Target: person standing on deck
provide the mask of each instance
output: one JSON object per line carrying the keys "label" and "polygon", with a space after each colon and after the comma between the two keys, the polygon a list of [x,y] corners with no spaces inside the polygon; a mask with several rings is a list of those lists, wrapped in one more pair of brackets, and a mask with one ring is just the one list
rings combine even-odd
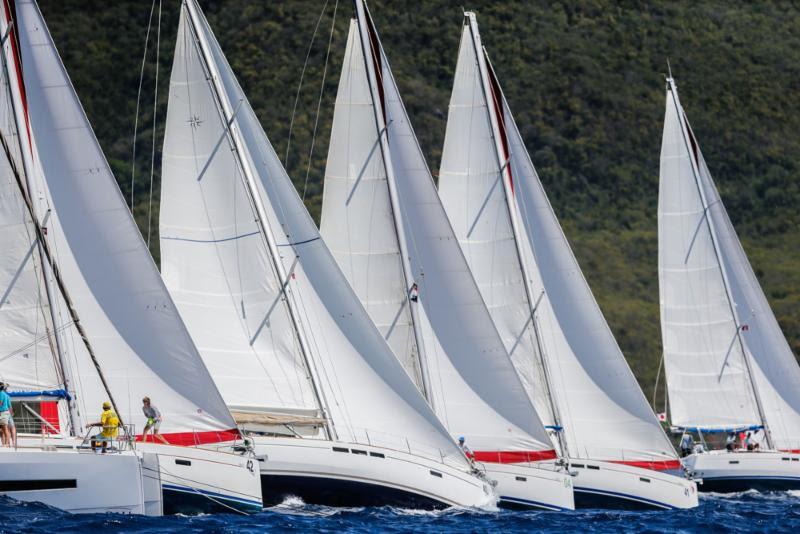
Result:
{"label": "person standing on deck", "polygon": [[157,439],[162,443],[166,445],[170,445],[163,436],[159,434],[159,429],[162,418],[159,410],[153,405],[152,405],[149,397],[145,396],[143,399],[142,411],[147,419],[147,421],[142,434],[142,441],[146,442],[148,431],[152,429],[153,441]]}
{"label": "person standing on deck", "polygon": [[0,436],[2,439],[2,446],[11,446],[12,441],[10,428],[11,410],[11,399],[6,391],[7,385],[0,381]]}
{"label": "person standing on deck", "polygon": [[680,444],[681,453],[683,457],[687,456],[691,454],[694,442],[692,435],[688,432],[683,434]]}

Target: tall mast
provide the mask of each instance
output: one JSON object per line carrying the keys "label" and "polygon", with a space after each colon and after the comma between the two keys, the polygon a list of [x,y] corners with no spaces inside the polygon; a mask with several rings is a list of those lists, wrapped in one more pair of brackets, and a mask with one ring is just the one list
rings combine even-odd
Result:
{"label": "tall mast", "polygon": [[[26,128],[20,128],[21,106],[17,101],[21,97],[11,87],[11,79],[6,51],[3,50],[2,57],[4,76],[9,89],[9,102],[12,108],[18,140],[18,145],[22,159],[24,179],[19,174],[6,139],[0,135],[0,142],[28,212],[35,229],[38,253],[41,261],[43,278],[56,351],[55,358],[67,395],[66,399],[72,435],[76,435],[82,427],[78,410],[70,393],[72,379],[71,366],[66,361],[61,337],[59,332],[52,286],[53,278],[56,278],[63,297],[78,331],[86,346],[112,403],[113,399],[100,369],[91,347],[58,272],[57,267],[49,249],[42,226],[38,219],[29,193],[32,189],[29,176],[29,170],[32,166],[32,141],[29,136],[31,146],[26,151],[23,141],[24,132],[28,132],[26,122],[22,122]],[[12,13],[7,13],[6,26],[2,40],[3,48],[9,41],[10,52],[15,61],[21,61],[16,52],[19,48],[19,44],[14,26],[15,19]],[[17,79],[18,86],[24,91],[23,79]],[[48,266],[54,275],[49,277]]]}
{"label": "tall mast", "polygon": [[257,187],[256,179],[244,156],[243,149],[245,145],[235,121],[236,115],[226,97],[217,67],[210,55],[209,46],[203,32],[198,30],[202,27],[197,7],[194,0],[184,0],[191,23],[191,28],[210,79],[223,121],[227,124],[234,150],[244,176],[244,184],[257,215],[257,224],[269,250],[273,266],[282,286],[282,291],[286,299],[287,309],[300,345],[302,356],[310,374],[316,399],[325,420],[325,429],[328,439],[336,439],[336,430],[329,416],[324,394],[319,386],[319,378],[304,331],[295,314],[293,297],[287,286],[293,273],[287,273],[279,254],[274,235],[268,223],[268,216]]}
{"label": "tall mast", "polygon": [[[411,312],[413,329],[421,370],[423,394],[435,412],[434,401],[430,391],[430,380],[423,341],[419,325],[419,316],[417,307],[410,297],[415,281],[408,251],[404,225],[401,217],[391,153],[388,140],[388,125],[386,124],[383,93],[378,88],[382,83],[382,74],[378,73],[376,67],[382,64],[382,50],[369,13],[363,0],[355,0],[356,15],[364,60],[368,78],[368,83],[373,103],[373,108],[384,167],[386,174],[393,221],[402,260],[406,302]],[[374,35],[374,41],[370,38]]]}
{"label": "tall mast", "polygon": [[710,207],[700,180],[699,163],[695,155],[699,153],[699,147],[694,151],[688,135],[693,135],[689,130],[688,122],[684,121],[685,115],[680,104],[675,82],[670,73],[667,79],[668,90],[672,96],[685,145],[690,155],[690,161],[696,186],[699,193],[704,211],[703,215],[707,223],[715,254],[723,281],[727,299],[734,321],[736,329],[736,337],[739,343],[753,392],[761,423],[764,429],[768,447],[773,449],[773,443],[756,382],[753,373],[749,353],[741,336],[741,323],[737,312],[725,267],[723,263],[713,219],[709,215]]}
{"label": "tall mast", "polygon": [[497,84],[497,95],[492,88],[490,74],[496,82],[496,77],[480,40],[475,13],[466,12],[465,17],[469,27],[481,81],[481,85],[487,106],[487,111],[492,129],[497,161],[500,171],[506,207],[514,236],[515,250],[523,278],[530,319],[544,375],[548,398],[556,427],[556,435],[561,446],[562,454],[566,454],[565,445],[561,430],[560,415],[553,395],[548,367],[536,320],[537,306],[528,282],[528,270],[520,243],[520,236],[514,200],[510,160],[511,155],[509,148],[506,156],[507,142],[501,129],[499,113],[503,113],[503,97]]}

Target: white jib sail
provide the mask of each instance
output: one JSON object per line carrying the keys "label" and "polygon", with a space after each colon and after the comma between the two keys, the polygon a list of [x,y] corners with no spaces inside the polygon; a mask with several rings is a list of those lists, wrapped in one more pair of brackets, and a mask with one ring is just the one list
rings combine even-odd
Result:
{"label": "white jib sail", "polygon": [[[124,422],[143,429],[145,419],[141,409],[141,397],[150,396],[163,414],[162,434],[183,434],[185,442],[214,441],[224,436],[217,433],[236,426],[184,327],[124,201],[76,95],[35,2],[16,2],[16,12],[4,13],[2,32],[7,35],[7,20],[14,20],[12,30],[18,34],[19,53],[7,52],[6,57],[25,76],[20,80],[13,76],[9,83],[16,95],[17,124],[25,124],[22,147],[31,154],[27,168],[38,219],[46,225],[48,239],[63,280]],[[98,420],[102,402],[109,399],[94,367],[88,360],[84,344],[75,335],[62,299],[57,304],[63,323],[58,328],[70,328],[73,334],[66,342],[67,358],[76,368],[78,399],[87,420]]]}
{"label": "white jib sail", "polygon": [[[631,372],[583,276],[549,202],[492,69],[483,52],[475,24],[475,46],[469,25],[464,30],[451,103],[440,177],[440,194],[486,300],[499,304],[490,308],[521,375],[525,377],[531,397],[546,420],[557,412],[563,429],[563,444],[570,457],[618,461],[647,462],[674,462],[675,454]],[[482,88],[478,61],[483,61],[490,80],[487,92]],[[544,369],[538,353],[540,347],[547,365],[549,384],[544,383]],[[508,292],[513,292],[516,298],[507,306],[500,305]],[[543,397],[549,386],[554,401],[550,406]],[[501,159],[495,152],[495,137],[500,137]],[[538,330],[539,341],[531,330],[533,320]],[[518,239],[519,252],[515,249],[513,239]],[[489,114],[494,113],[494,127]],[[529,284],[527,295],[523,283]]]}
{"label": "white jib sail", "polygon": [[[268,140],[204,18],[194,2],[185,2],[181,15],[186,28],[192,10],[199,25],[192,26],[209,48],[208,53],[223,88],[222,93],[215,93],[229,110],[239,110],[233,118],[223,119],[216,109],[198,118],[227,143],[233,131],[241,142],[236,147],[242,165],[248,165],[258,178],[256,193],[263,203],[268,224],[276,238],[284,268],[290,274],[286,281],[286,298],[309,342],[310,352],[305,356],[316,367],[323,404],[335,435],[339,440],[403,448],[438,459],[442,457],[465,468],[465,460],[371,321],[336,264]],[[190,136],[191,123],[176,120],[168,135]],[[207,321],[194,323],[190,315],[187,326],[192,330],[206,326]],[[238,176],[231,174],[227,176],[207,176],[202,179],[239,180]],[[196,176],[181,176],[191,183],[185,187],[199,187]],[[210,79],[203,90],[210,93],[214,90]],[[171,94],[170,107],[176,96]],[[198,212],[206,208],[196,205]],[[164,179],[179,179],[176,175]]]}
{"label": "white jib sail", "polygon": [[[783,450],[800,450],[800,369],[773,313],[748,260],[722,202],[697,142],[675,91],[675,106],[679,112],[671,111],[675,121],[683,118],[689,138],[684,144],[691,147],[697,164],[698,179],[703,188],[724,268],[729,286],[730,296],[737,312],[740,329],[739,333],[750,356],[751,366],[766,422],[775,448]],[[752,420],[757,421],[754,405],[751,409]]]}
{"label": "white jib sail", "polygon": [[[359,2],[360,20],[351,24],[340,86],[349,92],[338,96],[330,153],[342,152],[349,160],[334,159],[336,166],[327,172],[325,187],[333,186],[323,206],[323,232],[339,244],[338,257],[346,266],[348,258],[365,253],[377,260],[369,265],[376,283],[397,288],[391,302],[400,303],[406,299],[405,289],[397,283],[403,272],[399,234],[405,234],[410,272],[408,283],[417,285],[411,305],[417,307],[421,345],[418,349],[429,378],[427,397],[452,434],[464,434],[473,449],[480,451],[552,451],[552,447],[499,338],[444,213],[433,182],[402,103],[390,69],[372,24]],[[393,230],[370,235],[372,215],[391,214]],[[384,167],[377,180],[365,183],[357,170],[374,165]],[[399,213],[393,214],[387,172],[392,174]],[[356,93],[371,109],[371,114],[350,103]],[[358,292],[366,288],[356,280],[350,280]],[[348,149],[346,144],[356,142],[362,146]],[[345,266],[345,275],[357,274]],[[359,297],[369,301],[369,295],[359,293]],[[359,202],[347,202],[359,194]],[[398,229],[394,219],[401,221],[402,229]],[[408,353],[397,356],[407,361]],[[383,145],[375,141],[384,136]],[[370,249],[362,246],[370,241]]]}
{"label": "white jib sail", "polygon": [[659,239],[659,283],[663,348],[672,424],[684,427],[699,427],[709,430],[761,424],[760,418],[737,329],[736,320],[727,294],[721,266],[717,256],[706,211],[695,175],[699,150],[689,137],[690,131],[675,92],[668,89],[661,157],[658,217]]}

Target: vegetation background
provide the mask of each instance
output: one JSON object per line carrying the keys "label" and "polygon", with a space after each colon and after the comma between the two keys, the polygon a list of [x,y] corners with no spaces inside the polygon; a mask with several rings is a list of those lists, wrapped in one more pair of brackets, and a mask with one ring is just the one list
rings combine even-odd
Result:
{"label": "vegetation background", "polygon": [[[438,168],[461,26],[461,5],[477,13],[482,35],[540,175],[591,286],[646,395],[651,396],[661,353],[658,305],[656,207],[666,65],[669,57],[687,113],[738,233],[796,356],[800,351],[800,119],[800,6],[792,2],[570,0],[565,2],[521,1],[371,0],[370,7],[431,170]],[[159,0],[40,0],[42,11],[125,196],[133,199],[134,214],[158,260],[159,165],[168,86],[180,0],[163,1],[158,33]],[[322,181],[336,89],[352,2],[333,0],[199,0],[204,11],[278,153],[288,154],[287,168],[313,216],[319,219]],[[149,19],[153,21],[144,68],[134,164],[133,139],[140,74]],[[318,21],[319,25],[299,95],[289,149],[289,129],[303,65]],[[315,146],[311,149],[320,91],[322,95]],[[327,73],[325,69],[329,37],[331,42]]]}

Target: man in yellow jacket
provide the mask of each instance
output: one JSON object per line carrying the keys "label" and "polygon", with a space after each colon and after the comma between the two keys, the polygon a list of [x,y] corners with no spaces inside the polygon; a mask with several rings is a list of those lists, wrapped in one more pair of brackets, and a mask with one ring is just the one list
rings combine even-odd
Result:
{"label": "man in yellow jacket", "polygon": [[103,430],[92,438],[92,448],[96,451],[98,443],[102,443],[102,453],[106,452],[108,442],[117,438],[120,421],[110,402],[106,401],[102,406],[103,410],[100,422],[89,424],[86,428],[97,427],[101,427]]}

